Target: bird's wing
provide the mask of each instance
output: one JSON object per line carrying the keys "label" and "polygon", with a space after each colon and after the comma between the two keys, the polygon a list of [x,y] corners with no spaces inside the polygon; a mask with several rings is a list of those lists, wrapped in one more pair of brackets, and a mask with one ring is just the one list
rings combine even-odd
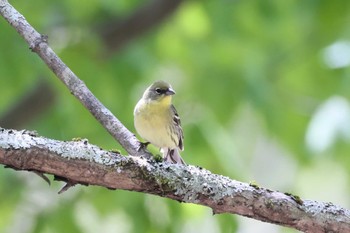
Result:
{"label": "bird's wing", "polygon": [[184,143],[183,141],[184,137],[183,132],[181,125],[181,121],[179,116],[174,106],[172,105],[171,104],[171,109],[173,113],[173,122],[175,126],[176,132],[179,139],[178,146],[180,150],[183,150],[184,148]]}

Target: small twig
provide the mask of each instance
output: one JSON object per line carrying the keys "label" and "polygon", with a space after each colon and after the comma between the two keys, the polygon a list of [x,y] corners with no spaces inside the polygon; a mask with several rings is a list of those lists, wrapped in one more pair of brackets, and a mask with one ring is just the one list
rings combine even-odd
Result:
{"label": "small twig", "polygon": [[[65,192],[70,188],[75,186],[76,185],[80,183],[73,180],[70,180],[69,178],[57,175],[54,175],[54,180],[57,181],[61,181],[65,182],[65,184],[58,192],[58,194],[61,194]],[[88,185],[86,184],[85,184],[86,186]]]}
{"label": "small twig", "polygon": [[51,183],[49,179],[44,173],[37,171],[33,171],[34,173],[40,177],[45,181],[49,184],[47,185],[51,185]]}
{"label": "small twig", "polygon": [[78,183],[73,182],[69,182],[67,183],[59,190],[58,194],[61,194],[68,190],[69,188],[73,187]]}

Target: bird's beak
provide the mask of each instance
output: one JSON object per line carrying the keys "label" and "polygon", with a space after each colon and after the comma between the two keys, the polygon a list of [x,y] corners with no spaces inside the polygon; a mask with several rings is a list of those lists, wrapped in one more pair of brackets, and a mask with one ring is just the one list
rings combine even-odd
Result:
{"label": "bird's beak", "polygon": [[174,95],[175,93],[175,92],[172,88],[168,88],[166,92],[164,93],[167,95]]}

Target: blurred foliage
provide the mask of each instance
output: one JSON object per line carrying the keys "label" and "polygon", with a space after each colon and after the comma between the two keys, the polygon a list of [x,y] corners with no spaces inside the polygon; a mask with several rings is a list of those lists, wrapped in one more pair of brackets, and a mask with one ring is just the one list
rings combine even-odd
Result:
{"label": "blurred foliage", "polygon": [[[104,44],[96,28],[112,18],[124,18],[146,2],[137,0],[127,1],[88,1],[82,6],[79,0],[49,2],[40,0],[35,2],[17,1],[12,3],[39,32],[49,36],[49,43],[63,60],[88,86],[92,92],[133,132],[133,108],[145,88],[156,79],[170,81],[177,92],[174,102],[182,119],[185,136],[185,149],[183,156],[187,162],[244,182],[255,180],[260,186],[297,194],[304,198],[334,203],[350,209],[349,195],[350,153],[350,84],[349,66],[350,32],[350,1],[344,0],[327,1],[317,0],[293,1],[289,0],[245,1],[184,1],[173,15],[141,37],[132,41],[122,49],[113,53]],[[61,195],[55,193],[62,184],[56,183],[51,187],[34,175],[1,168],[0,173],[0,232],[143,232],[297,232],[292,230],[230,215],[212,215],[210,209],[190,204],[182,204],[158,197],[126,191],[111,191],[96,187],[76,187]],[[0,117],[43,77],[54,87],[57,98],[52,106],[26,125],[26,129],[37,130],[40,135],[61,140],[69,140],[75,137],[88,138],[90,142],[106,149],[121,148],[113,139],[69,92],[4,20],[0,20],[0,98]]]}

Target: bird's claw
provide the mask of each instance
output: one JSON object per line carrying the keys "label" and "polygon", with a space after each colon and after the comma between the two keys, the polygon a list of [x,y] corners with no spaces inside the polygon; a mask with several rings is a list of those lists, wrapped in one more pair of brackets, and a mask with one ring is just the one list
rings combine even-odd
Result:
{"label": "bird's claw", "polygon": [[147,149],[147,146],[151,143],[149,142],[140,142],[140,144],[138,149],[139,153],[142,149],[143,150]]}

